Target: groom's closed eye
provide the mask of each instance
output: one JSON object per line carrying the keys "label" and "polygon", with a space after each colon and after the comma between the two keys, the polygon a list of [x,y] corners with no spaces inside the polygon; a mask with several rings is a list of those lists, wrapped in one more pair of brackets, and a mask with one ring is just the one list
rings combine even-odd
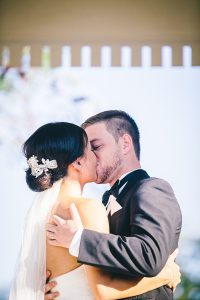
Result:
{"label": "groom's closed eye", "polygon": [[102,145],[94,145],[96,146],[92,145],[91,147],[91,151],[93,151],[93,152],[98,150]]}
{"label": "groom's closed eye", "polygon": [[92,146],[91,150],[93,151],[97,151],[95,150],[99,149],[100,146]]}

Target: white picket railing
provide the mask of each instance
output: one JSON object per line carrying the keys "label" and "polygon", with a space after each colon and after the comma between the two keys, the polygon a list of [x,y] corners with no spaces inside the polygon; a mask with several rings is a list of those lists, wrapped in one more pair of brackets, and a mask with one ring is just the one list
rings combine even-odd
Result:
{"label": "white picket railing", "polygon": [[160,47],[160,60],[157,58],[157,64],[153,63],[153,54],[155,56],[154,49],[150,46],[142,46],[136,49],[138,51],[135,51],[134,47],[125,46],[119,47],[117,55],[110,46],[100,46],[99,53],[95,53],[96,60],[100,63],[94,63],[93,60],[94,53],[93,52],[93,48],[89,46],[84,46],[80,47],[79,51],[74,54],[73,47],[67,45],[60,48],[56,54],[57,56],[55,60],[54,50],[49,46],[43,46],[40,50],[39,59],[37,56],[37,63],[35,63],[35,59],[32,60],[32,56],[36,56],[35,55],[30,46],[25,46],[21,48],[21,55],[18,55],[18,63],[16,60],[14,49],[11,50],[9,47],[3,47],[1,55],[2,57],[1,62],[1,66],[5,67],[9,66],[20,67],[25,70],[31,67],[42,67],[46,68],[51,67],[67,67],[79,66],[85,68],[96,66],[104,68],[116,66],[127,68],[140,66],[145,67],[159,66],[167,68],[176,65],[184,67],[192,67],[192,47],[188,45],[182,46],[179,52],[180,56],[179,60],[179,64],[173,63],[173,47],[166,45]]}

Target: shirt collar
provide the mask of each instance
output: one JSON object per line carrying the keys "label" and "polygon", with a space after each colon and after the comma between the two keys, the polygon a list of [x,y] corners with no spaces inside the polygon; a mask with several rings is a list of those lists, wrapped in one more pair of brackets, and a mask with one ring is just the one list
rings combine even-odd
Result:
{"label": "shirt collar", "polygon": [[126,175],[127,175],[137,170],[141,169],[142,168],[138,168],[136,169],[135,169],[129,172],[123,174],[119,179],[120,182]]}
{"label": "shirt collar", "polygon": [[[136,169],[135,169],[122,175],[119,179],[119,184],[121,180],[127,175],[137,170],[141,169],[142,168],[138,168]],[[123,189],[127,183],[127,181],[119,190],[119,195]]]}

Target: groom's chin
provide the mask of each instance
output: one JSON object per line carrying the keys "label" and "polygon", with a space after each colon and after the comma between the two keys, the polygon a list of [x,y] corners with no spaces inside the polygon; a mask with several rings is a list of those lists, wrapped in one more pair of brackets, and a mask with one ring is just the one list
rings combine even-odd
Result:
{"label": "groom's chin", "polygon": [[100,178],[96,177],[98,178],[94,181],[96,184],[106,184],[106,182],[103,182]]}

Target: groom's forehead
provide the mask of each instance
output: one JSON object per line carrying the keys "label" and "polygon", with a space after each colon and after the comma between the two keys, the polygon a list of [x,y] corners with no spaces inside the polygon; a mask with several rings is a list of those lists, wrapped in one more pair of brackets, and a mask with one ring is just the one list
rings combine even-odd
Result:
{"label": "groom's forehead", "polygon": [[86,132],[90,141],[92,140],[96,140],[96,141],[101,139],[105,137],[108,133],[107,129],[104,124],[100,123],[96,124],[94,124],[87,127],[85,129]]}
{"label": "groom's forehead", "polygon": [[104,130],[106,131],[107,129],[106,124],[103,122],[96,122],[98,123],[90,124],[85,128],[85,130],[90,132],[98,130],[104,131]]}
{"label": "groom's forehead", "polygon": [[90,143],[97,143],[106,142],[104,141],[109,140],[109,138],[105,132],[95,132],[97,133],[87,134],[88,135],[88,139]]}
{"label": "groom's forehead", "polygon": [[96,144],[102,142],[102,139],[96,138],[92,139],[89,139],[90,144]]}

